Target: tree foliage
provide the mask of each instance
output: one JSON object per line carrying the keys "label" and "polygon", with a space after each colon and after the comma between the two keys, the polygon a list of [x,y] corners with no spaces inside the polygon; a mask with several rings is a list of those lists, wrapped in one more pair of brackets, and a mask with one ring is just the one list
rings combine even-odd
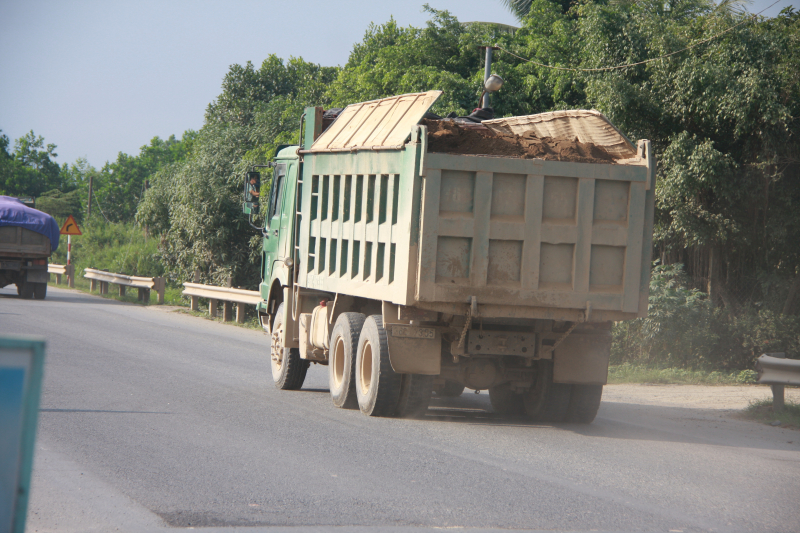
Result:
{"label": "tree foliage", "polygon": [[326,104],[325,91],[338,72],[336,68],[323,67],[293,58],[285,62],[271,55],[257,70],[252,64],[232,66],[223,83],[223,93],[207,108],[205,123],[194,141],[193,150],[185,161],[169,165],[155,174],[137,215],[137,220],[161,236],[162,260],[169,274],[177,280],[189,279],[194,269],[200,268],[205,278],[221,284],[230,275],[236,285],[256,286],[260,264],[260,235],[251,228],[241,212],[243,176],[250,165],[265,162],[273,156],[278,145],[297,141],[300,117],[305,106]]}
{"label": "tree foliage", "polygon": [[46,191],[64,188],[59,165],[54,161],[56,145],[52,144],[45,144],[43,136],[37,136],[32,130],[15,141],[13,151],[9,152],[10,139],[5,135],[0,133],[0,194],[15,196],[29,196],[36,197]]}

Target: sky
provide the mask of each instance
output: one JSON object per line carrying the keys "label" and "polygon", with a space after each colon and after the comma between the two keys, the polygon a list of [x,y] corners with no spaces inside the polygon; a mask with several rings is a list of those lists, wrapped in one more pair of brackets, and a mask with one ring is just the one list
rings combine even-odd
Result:
{"label": "sky", "polygon": [[[258,67],[271,53],[283,58],[294,56],[327,66],[344,65],[354,44],[361,41],[371,22],[382,25],[392,17],[402,26],[424,26],[430,16],[421,9],[424,3],[452,13],[461,21],[484,21],[519,25],[499,0],[424,0],[400,2],[357,0],[306,0],[302,2],[266,0],[71,0],[0,0],[0,130],[13,141],[31,130],[56,146],[57,162],[71,164],[81,157],[97,168],[116,159],[119,152],[134,155],[155,136],[166,138],[202,128],[205,109],[221,92],[221,83],[231,64],[251,62]],[[771,17],[798,0],[781,0],[764,14]],[[776,0],[755,0],[747,10],[758,13]]]}

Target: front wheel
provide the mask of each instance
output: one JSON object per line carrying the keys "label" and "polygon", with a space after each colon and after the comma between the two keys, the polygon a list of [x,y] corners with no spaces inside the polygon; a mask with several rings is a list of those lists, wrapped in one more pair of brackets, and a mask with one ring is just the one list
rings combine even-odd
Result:
{"label": "front wheel", "polygon": [[281,390],[296,390],[302,387],[309,365],[309,361],[301,359],[299,348],[284,348],[284,338],[285,338],[283,313],[284,303],[278,307],[271,331],[271,365],[273,380],[276,387]]}

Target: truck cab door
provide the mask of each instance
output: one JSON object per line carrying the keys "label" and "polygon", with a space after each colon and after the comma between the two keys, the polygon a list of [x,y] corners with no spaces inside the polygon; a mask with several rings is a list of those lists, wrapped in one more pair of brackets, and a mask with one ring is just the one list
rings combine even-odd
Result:
{"label": "truck cab door", "polygon": [[263,243],[264,260],[263,265],[264,270],[263,277],[264,281],[271,280],[274,262],[278,259],[281,228],[282,208],[283,203],[287,168],[286,164],[278,164],[275,168],[272,182],[266,216],[266,225]]}

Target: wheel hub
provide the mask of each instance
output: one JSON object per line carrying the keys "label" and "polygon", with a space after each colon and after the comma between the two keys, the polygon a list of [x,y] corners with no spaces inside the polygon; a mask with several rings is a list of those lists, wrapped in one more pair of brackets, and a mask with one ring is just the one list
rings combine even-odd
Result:
{"label": "wheel hub", "polygon": [[283,356],[282,333],[283,329],[282,326],[272,333],[271,338],[271,360],[273,365],[278,369],[282,366]]}

